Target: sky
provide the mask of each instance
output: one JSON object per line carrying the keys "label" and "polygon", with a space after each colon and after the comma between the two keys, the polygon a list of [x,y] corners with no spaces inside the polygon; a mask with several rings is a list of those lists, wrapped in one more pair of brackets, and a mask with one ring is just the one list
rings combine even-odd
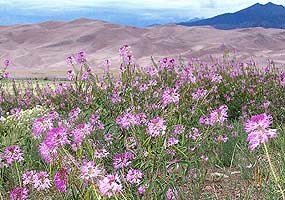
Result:
{"label": "sky", "polygon": [[[41,21],[58,19],[59,20],[67,20],[81,17],[94,18],[119,23],[142,26],[153,24],[154,22],[163,23],[181,22],[195,17],[204,18],[208,18],[220,14],[237,11],[250,6],[256,3],[260,3],[264,4],[270,1],[262,0],[259,1],[255,0],[0,0],[0,10],[3,14],[0,13],[0,23],[8,24],[19,23],[31,23]],[[272,3],[285,5],[285,0],[271,0]]]}

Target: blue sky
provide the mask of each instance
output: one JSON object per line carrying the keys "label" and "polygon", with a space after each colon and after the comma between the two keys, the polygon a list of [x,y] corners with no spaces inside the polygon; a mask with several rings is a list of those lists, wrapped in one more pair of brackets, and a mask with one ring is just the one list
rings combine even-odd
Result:
{"label": "blue sky", "polygon": [[[264,4],[270,2],[265,0],[255,1],[257,0],[0,0],[0,24],[33,23],[50,20],[68,20],[83,17],[100,19],[112,22],[138,26],[143,26],[158,23],[169,23],[185,21],[195,17],[210,17],[227,12],[234,12],[252,5],[256,3],[260,3]],[[271,2],[285,5],[285,0],[272,0]]]}

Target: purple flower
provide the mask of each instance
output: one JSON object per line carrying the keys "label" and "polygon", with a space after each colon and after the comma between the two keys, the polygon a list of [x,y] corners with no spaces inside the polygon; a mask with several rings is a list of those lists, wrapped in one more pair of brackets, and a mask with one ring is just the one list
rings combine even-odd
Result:
{"label": "purple flower", "polygon": [[86,58],[86,52],[85,51],[81,51],[77,53],[76,58],[77,63],[79,64],[83,63],[87,61]]}
{"label": "purple flower", "polygon": [[177,89],[169,88],[165,90],[162,97],[163,104],[166,105],[173,103],[175,104],[179,102],[179,98],[180,96],[178,92],[175,90]]}
{"label": "purple flower", "polygon": [[138,188],[138,192],[140,195],[144,195],[146,191],[145,187],[143,186],[139,186]]}
{"label": "purple flower", "polygon": [[32,129],[32,133],[34,137],[38,137],[45,133],[46,131],[50,130],[53,126],[52,120],[50,118],[46,117],[43,117],[36,119],[33,124]]}
{"label": "purple flower", "polygon": [[27,188],[19,187],[17,187],[13,189],[9,192],[10,194],[10,200],[24,200],[28,199],[29,191]]}
{"label": "purple flower", "polygon": [[81,167],[80,168],[80,178],[83,180],[87,180],[85,181],[92,180],[99,177],[101,174],[102,176],[102,170],[97,166],[94,165],[96,164],[92,161],[88,161],[88,162],[83,163]]}
{"label": "purple flower", "polygon": [[208,125],[213,126],[216,124],[223,124],[225,120],[226,121],[228,116],[227,112],[228,108],[226,105],[224,105],[219,108],[215,110],[212,111],[208,117],[202,117],[199,119],[199,123]]}
{"label": "purple flower", "polygon": [[130,169],[127,174],[126,178],[127,182],[131,183],[132,184],[139,184],[141,181],[143,177],[143,173],[142,170],[134,169]]}
{"label": "purple flower", "polygon": [[43,142],[39,144],[39,149],[38,147],[40,155],[43,160],[48,163],[53,163],[56,158],[57,158],[58,154],[56,149],[51,149],[47,146],[45,142]]}
{"label": "purple flower", "polygon": [[284,87],[285,87],[285,72],[281,72],[279,76],[280,85]]}
{"label": "purple flower", "polygon": [[26,172],[22,174],[22,180],[24,185],[28,185],[33,183],[33,177],[36,173],[36,171],[32,170],[30,171],[26,171]]}
{"label": "purple flower", "polygon": [[134,159],[134,155],[130,152],[124,152],[126,153],[122,153],[115,155],[115,157],[113,159],[113,167],[116,169],[118,169],[129,166],[130,165],[132,160]]}
{"label": "purple flower", "polygon": [[57,189],[62,192],[66,192],[67,186],[67,170],[63,168],[62,168],[60,169],[56,172],[56,173],[54,177],[54,182]]}
{"label": "purple flower", "polygon": [[148,122],[147,132],[150,136],[155,137],[156,137],[160,135],[164,135],[165,133],[166,128],[167,128],[165,124],[164,125],[165,121],[165,120],[159,117],[155,117],[157,118],[154,118]]}
{"label": "purple flower", "polygon": [[65,128],[52,128],[47,134],[46,139],[44,141],[47,147],[51,149],[51,150],[61,146],[64,146],[65,144],[69,144],[70,142],[68,138],[68,130]]}
{"label": "purple flower", "polygon": [[167,142],[167,147],[169,147],[179,143],[179,140],[173,137],[172,137],[168,139]]}
{"label": "purple flower", "polygon": [[51,187],[51,183],[50,182],[48,173],[44,171],[40,171],[42,172],[39,172],[33,175],[33,185],[36,190],[37,188],[37,191],[40,191],[48,189]]}
{"label": "purple flower", "polygon": [[263,144],[269,141],[269,139],[277,137],[277,130],[275,129],[270,129],[269,127],[271,126],[272,122],[272,116],[268,115],[265,113],[261,114],[260,114],[253,116],[248,120],[247,121],[245,125],[245,130],[248,134],[247,140],[249,143],[249,149],[252,150],[253,150],[262,144]]}
{"label": "purple flower", "polygon": [[121,182],[118,175],[108,175],[105,177],[101,180],[100,179],[98,183],[99,185],[99,190],[102,195],[105,196],[109,197],[109,198],[122,191],[122,187]]}
{"label": "purple flower", "polygon": [[6,59],[5,61],[4,59],[4,68],[6,69],[10,64],[10,60]]}
{"label": "purple flower", "polygon": [[96,149],[94,153],[94,157],[97,158],[106,158],[109,154],[109,153],[106,149],[102,148],[103,149]]}
{"label": "purple flower", "polygon": [[4,153],[4,157],[8,165],[12,165],[14,161],[15,162],[19,162],[24,160],[23,158],[23,154],[21,149],[20,147],[16,145],[11,145],[13,146],[9,146],[5,148]]}
{"label": "purple flower", "polygon": [[81,112],[81,109],[77,107],[77,108],[72,109],[69,113],[68,115],[70,120],[73,121],[77,120],[80,112]]}

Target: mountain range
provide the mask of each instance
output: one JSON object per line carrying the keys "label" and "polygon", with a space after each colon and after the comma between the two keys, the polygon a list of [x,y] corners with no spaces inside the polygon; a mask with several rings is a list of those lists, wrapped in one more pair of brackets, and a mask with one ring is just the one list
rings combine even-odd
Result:
{"label": "mountain range", "polygon": [[196,21],[189,21],[178,23],[179,25],[192,26],[212,26],[216,28],[226,30],[230,29],[243,28],[255,27],[274,28],[285,28],[285,7],[281,5],[277,5],[270,2],[264,5],[258,3],[251,6],[247,8],[234,13],[228,13],[216,16],[212,18],[205,19]]}

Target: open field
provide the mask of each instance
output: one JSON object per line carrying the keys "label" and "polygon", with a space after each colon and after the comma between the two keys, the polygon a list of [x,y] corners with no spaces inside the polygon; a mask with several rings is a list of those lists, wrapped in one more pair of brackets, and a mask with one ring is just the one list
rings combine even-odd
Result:
{"label": "open field", "polygon": [[277,69],[273,64],[258,66],[253,62],[242,63],[225,57],[217,62],[204,62],[197,60],[188,63],[169,58],[154,60],[152,64],[142,68],[138,67],[128,46],[123,46],[119,52],[122,64],[115,78],[107,69],[106,74],[98,76],[90,71],[89,58],[82,52],[70,59],[71,68],[76,70],[68,72],[66,82],[15,82],[20,85],[11,90],[11,82],[1,77],[0,90],[0,199],[44,199],[65,200],[122,199],[126,200],[141,199],[198,199],[284,199],[285,187],[285,117],[285,73]]}

